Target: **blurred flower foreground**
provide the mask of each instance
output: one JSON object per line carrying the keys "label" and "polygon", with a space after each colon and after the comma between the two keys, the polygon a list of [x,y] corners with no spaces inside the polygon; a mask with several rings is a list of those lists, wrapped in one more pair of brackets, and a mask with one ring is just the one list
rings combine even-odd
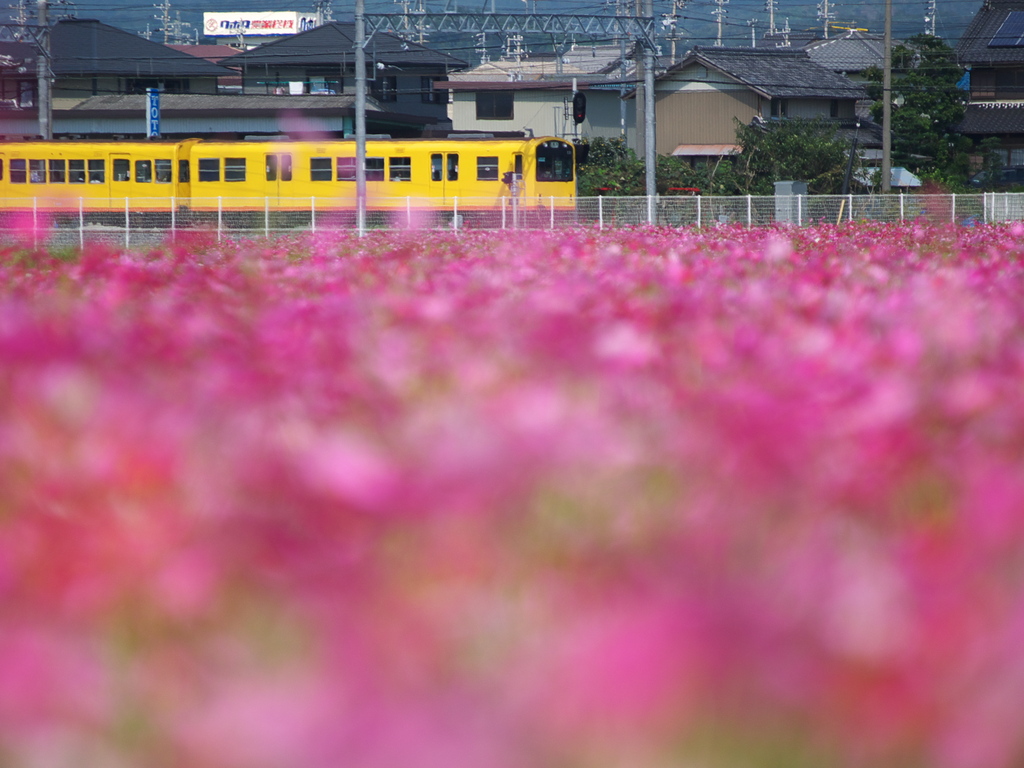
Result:
{"label": "blurred flower foreground", "polygon": [[62,258],[13,246],[0,253],[0,766],[30,768],[1018,768],[1024,758],[1024,227],[853,226],[803,229],[411,235],[219,245],[201,240],[128,255],[94,250]]}

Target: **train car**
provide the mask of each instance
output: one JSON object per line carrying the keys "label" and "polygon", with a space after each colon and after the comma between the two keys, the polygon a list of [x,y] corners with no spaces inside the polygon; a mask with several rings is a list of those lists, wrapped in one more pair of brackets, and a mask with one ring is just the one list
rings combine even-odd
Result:
{"label": "train car", "polygon": [[126,197],[132,211],[167,210],[181,198],[178,182],[179,163],[187,154],[188,142],[107,142],[41,141],[0,144],[0,209],[30,208],[51,211],[103,211],[124,210]]}
{"label": "train car", "polygon": [[[523,205],[548,205],[552,197],[562,206],[574,206],[575,190],[574,146],[554,137],[518,139],[369,139],[366,144],[367,205],[370,210],[406,210],[410,204],[420,207],[449,207],[456,198],[462,201],[461,210],[495,209],[506,198],[517,198]],[[355,141],[326,140],[318,142],[237,142],[197,141],[185,149],[191,170],[188,196],[195,211],[217,207],[291,209],[308,207],[310,198],[316,198],[318,209],[354,209],[356,194]]]}
{"label": "train car", "polygon": [[[157,213],[194,212],[193,221],[202,222],[213,215],[234,214],[240,227],[253,212],[281,211],[354,213],[356,202],[356,156],[354,140],[294,141],[217,141],[190,139],[182,141],[96,142],[70,141],[0,143],[0,209],[32,210],[71,215],[88,212],[93,222],[116,224],[129,215],[147,220]],[[488,215],[507,206],[522,209],[575,208],[575,153],[573,145],[553,137],[510,139],[473,138],[427,139],[368,139],[366,147],[367,210],[397,217],[417,211],[458,211],[460,216]]]}

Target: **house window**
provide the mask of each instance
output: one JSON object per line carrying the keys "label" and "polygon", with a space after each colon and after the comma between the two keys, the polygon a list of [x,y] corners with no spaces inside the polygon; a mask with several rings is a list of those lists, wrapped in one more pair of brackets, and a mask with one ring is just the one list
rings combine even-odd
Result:
{"label": "house window", "polygon": [[788,99],[772,98],[770,106],[770,116],[773,118],[783,118],[788,116]]}
{"label": "house window", "polygon": [[68,160],[69,183],[76,184],[84,184],[86,180],[85,160]]}
{"label": "house window", "polygon": [[389,159],[389,179],[392,181],[411,181],[411,157],[393,157]]}
{"label": "house window", "polygon": [[497,156],[477,157],[477,181],[488,180],[498,180],[498,160]]}
{"label": "house window", "polygon": [[163,80],[151,78],[127,78],[126,83],[125,92],[133,94],[144,94],[150,89],[154,89],[164,93],[189,93],[190,80],[187,78],[169,79]]}
{"label": "house window", "polygon": [[230,158],[225,158],[224,165],[224,182],[245,182],[246,178],[246,158]]}
{"label": "house window", "polygon": [[198,182],[220,182],[220,162],[218,158],[200,158],[198,161]]}
{"label": "house window", "polygon": [[312,157],[310,160],[310,179],[315,182],[320,181],[332,182],[332,165],[330,157]]}
{"label": "house window", "polygon": [[830,103],[830,118],[839,118],[839,101],[834,99]]}
{"label": "house window", "polygon": [[372,86],[372,94],[379,102],[393,102],[397,101],[397,76],[391,75],[381,75],[374,80]]}
{"label": "house window", "polygon": [[66,179],[66,161],[64,160],[54,159],[49,161],[49,179],[50,183],[65,183]]}
{"label": "house window", "polygon": [[482,91],[476,93],[476,119],[481,120],[513,120],[514,95],[513,91]]}
{"label": "house window", "polygon": [[88,160],[88,179],[90,184],[105,183],[105,162],[102,158],[95,160]]}
{"label": "house window", "polygon": [[421,99],[422,103],[433,104],[437,104],[441,101],[439,92],[434,89],[434,78],[430,76],[421,76]]}

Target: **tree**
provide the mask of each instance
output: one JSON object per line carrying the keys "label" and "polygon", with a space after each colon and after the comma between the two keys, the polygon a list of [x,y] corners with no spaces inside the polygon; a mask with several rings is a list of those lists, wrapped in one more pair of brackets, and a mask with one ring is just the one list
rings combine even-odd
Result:
{"label": "tree", "polygon": [[[954,51],[940,38],[922,33],[910,38],[903,44],[894,47],[892,57],[893,84],[892,131],[892,165],[906,167],[923,178],[930,179],[954,186],[964,185],[969,171],[969,156],[974,148],[972,141],[955,133],[954,128],[963,118],[967,94],[956,86],[964,73],[956,63]],[[871,67],[865,73],[869,79],[869,96],[877,101],[872,107],[872,117],[880,123],[882,112],[882,71],[877,67]]]}
{"label": "tree", "polygon": [[762,121],[747,125],[736,120],[736,138],[742,150],[736,162],[739,190],[748,194],[769,195],[774,193],[774,182],[782,180],[799,180],[807,183],[809,194],[834,194],[840,192],[849,158],[850,143],[837,136],[835,124],[822,118],[808,119],[792,118],[779,121]]}

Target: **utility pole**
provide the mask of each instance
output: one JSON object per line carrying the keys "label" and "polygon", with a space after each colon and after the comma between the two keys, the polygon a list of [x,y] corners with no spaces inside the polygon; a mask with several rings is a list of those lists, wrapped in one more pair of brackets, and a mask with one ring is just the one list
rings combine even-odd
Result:
{"label": "utility pole", "polygon": [[[643,47],[644,113],[644,147],[645,169],[645,193],[648,198],[654,197],[656,193],[656,153],[655,92],[654,77],[655,61],[653,44],[654,40],[652,31],[652,39]],[[653,19],[653,0],[644,0],[644,16],[649,19]]]}
{"label": "utility pole", "polygon": [[715,0],[715,7],[711,12],[716,18],[717,32],[715,46],[719,47],[723,46],[723,33],[724,19],[727,14],[725,6],[731,0]]}
{"label": "utility pole", "polygon": [[52,140],[52,102],[49,75],[50,61],[50,54],[49,47],[50,43],[47,0],[38,0],[37,9],[37,23],[40,30],[40,34],[37,58],[37,108],[39,131],[40,137],[44,140]]}
{"label": "utility pole", "polygon": [[886,193],[891,192],[891,124],[892,120],[891,109],[892,96],[891,92],[892,78],[892,0],[885,0],[884,34],[883,85],[882,161],[881,172],[881,192]]}
{"label": "utility pole", "polygon": [[926,14],[924,19],[925,23],[925,33],[934,37],[936,33],[937,0],[927,0],[926,5]]}
{"label": "utility pole", "polygon": [[768,25],[768,34],[774,36],[777,32],[775,24],[775,13],[778,0],[766,0],[765,8],[767,11],[769,16]]}
{"label": "utility pole", "polygon": [[170,0],[165,0],[161,4],[152,6],[162,11],[160,15],[156,15],[153,17],[161,22],[159,30],[163,32],[163,43],[166,44],[170,42],[170,29],[171,25],[170,8]]}
{"label": "utility pole", "polygon": [[357,231],[360,238],[365,234],[366,220],[366,176],[365,169],[366,147],[366,89],[365,24],[365,0],[355,0],[354,22],[355,68],[355,124],[356,146],[356,201]]}
{"label": "utility pole", "polygon": [[833,19],[835,15],[834,11],[830,11],[830,4],[829,0],[822,0],[818,5],[818,19],[823,22],[823,35],[826,40],[829,36],[829,24]]}

